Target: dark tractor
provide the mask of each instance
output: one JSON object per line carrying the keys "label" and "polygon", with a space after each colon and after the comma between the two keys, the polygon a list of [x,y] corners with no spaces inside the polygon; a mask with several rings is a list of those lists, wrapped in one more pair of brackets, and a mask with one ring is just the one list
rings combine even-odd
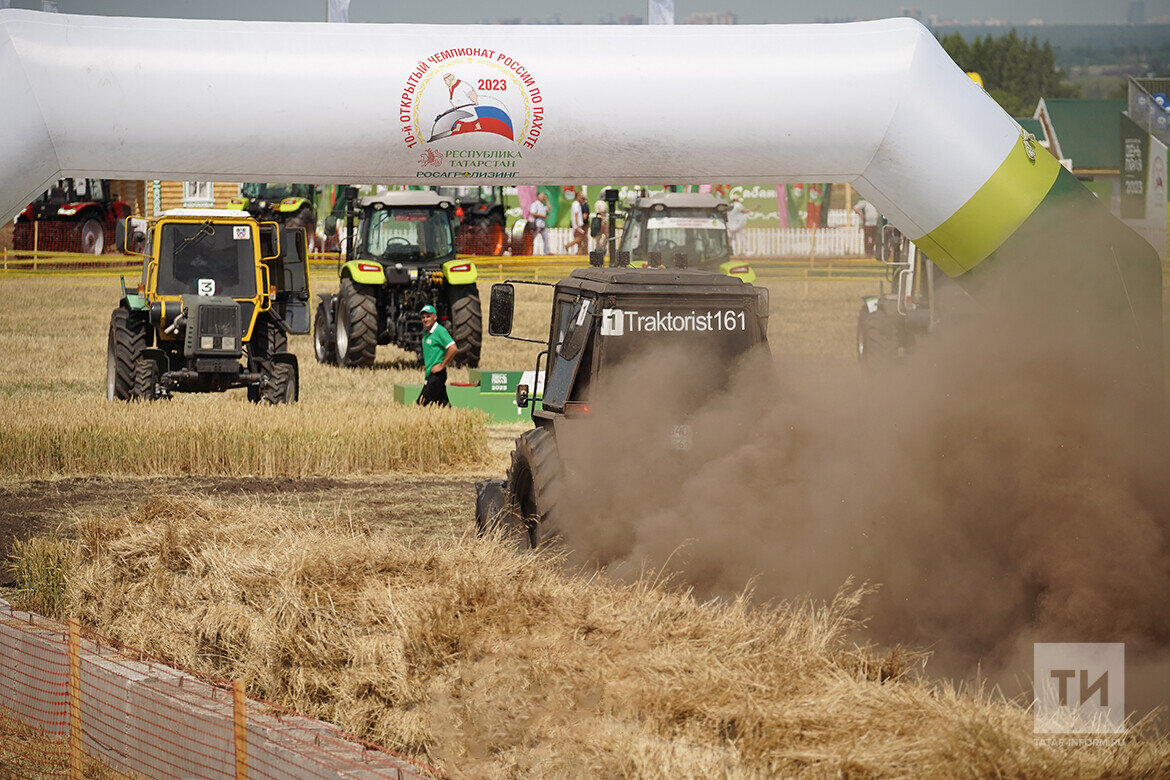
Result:
{"label": "dark tractor", "polygon": [[116,224],[131,213],[130,205],[112,195],[109,180],[83,179],[62,179],[25,208],[16,220],[13,239],[14,250],[69,251],[98,255],[112,248]]}
{"label": "dark tractor", "polygon": [[107,361],[107,398],[117,400],[168,398],[174,392],[218,392],[243,386],[251,402],[294,403],[300,394],[297,358],[287,350],[287,333],[307,333],[309,296],[305,231],[260,222],[239,211],[177,209],[149,221],[132,217],[118,224],[117,243],[121,249],[145,256],[141,280],[135,292],[127,290],[123,279],[121,304],[111,314]]}
{"label": "dark tractor", "polygon": [[243,210],[258,221],[272,221],[294,228],[303,228],[311,236],[316,229],[317,215],[315,203],[317,193],[315,185],[274,183],[244,183],[239,196],[229,201],[228,208]]}
{"label": "dark tractor", "polygon": [[[319,362],[347,366],[373,366],[377,345],[393,344],[418,356],[421,362],[422,327],[418,314],[423,305],[434,305],[439,319],[459,346],[454,364],[475,367],[479,364],[482,333],[482,321],[475,263],[457,258],[451,220],[456,206],[449,198],[430,191],[399,191],[356,199],[356,188],[349,187],[346,196],[346,258],[339,270],[340,284],[337,294],[321,294],[313,325],[316,358]],[[337,232],[335,218],[326,219],[326,232]]]}
{"label": "dark tractor", "polygon": [[452,200],[455,204],[456,230],[456,247],[458,253],[483,256],[500,256],[509,251],[510,242],[506,227],[506,214],[501,187],[437,187],[437,193]]}
{"label": "dark tractor", "polygon": [[870,368],[891,363],[909,353],[920,339],[934,331],[943,321],[965,316],[974,311],[975,303],[959,285],[937,269],[933,262],[883,217],[879,220],[876,247],[877,259],[886,266],[886,276],[877,295],[865,296],[859,311],[857,325],[857,354],[862,365]]}
{"label": "dark tractor", "polygon": [[755,281],[756,275],[749,264],[732,258],[727,223],[728,201],[708,193],[680,193],[663,191],[633,199],[624,210],[624,224],[617,250],[618,265],[628,264],[632,267],[698,268],[737,277],[750,284]]}
{"label": "dark tractor", "polygon": [[[767,346],[768,291],[732,277],[698,270],[615,268],[578,269],[555,285],[551,321],[545,349],[536,360],[535,389],[523,383],[517,387],[517,405],[523,409],[530,404],[534,428],[517,438],[506,479],[477,483],[476,524],[481,533],[498,525],[522,548],[535,548],[553,534],[563,468],[557,440],[575,425],[586,425],[605,410],[596,407],[593,389],[625,363],[639,361],[662,348],[681,347],[689,353],[715,354],[729,365],[751,350]],[[514,283],[493,284],[489,317],[489,335],[512,337]],[[685,423],[668,432],[675,450],[688,447]],[[542,365],[547,368],[547,379],[542,382]]]}

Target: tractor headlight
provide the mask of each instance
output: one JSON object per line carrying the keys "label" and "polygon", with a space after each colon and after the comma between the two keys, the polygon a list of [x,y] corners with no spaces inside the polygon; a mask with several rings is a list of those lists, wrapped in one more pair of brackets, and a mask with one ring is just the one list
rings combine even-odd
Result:
{"label": "tractor headlight", "polygon": [[227,350],[234,350],[236,346],[236,341],[234,337],[226,336],[222,338],[222,349]]}
{"label": "tractor headlight", "polygon": [[200,348],[206,350],[210,350],[215,348],[215,340],[213,336],[205,336],[200,337]]}

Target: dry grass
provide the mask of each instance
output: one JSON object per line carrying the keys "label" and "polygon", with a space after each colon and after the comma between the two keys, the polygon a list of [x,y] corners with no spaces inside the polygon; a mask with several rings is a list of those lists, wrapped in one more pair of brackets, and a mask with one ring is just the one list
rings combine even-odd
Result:
{"label": "dry grass", "polygon": [[1153,776],[1170,761],[1168,744],[1128,738],[1118,746],[1066,749],[1035,744],[1027,711],[991,695],[920,682],[913,673],[917,655],[897,652],[883,658],[851,644],[865,589],[846,587],[831,604],[752,605],[750,598],[699,604],[687,591],[647,577],[627,586],[565,573],[548,556],[517,556],[496,541],[446,537],[407,548],[395,536],[341,518],[221,506],[196,500],[157,498],[132,513],[77,518],[81,563],[70,586],[77,617],[98,630],[194,669],[246,681],[250,691],[444,767],[456,777],[965,776]]}
{"label": "dry grass", "polygon": [[64,620],[67,616],[67,581],[70,568],[70,545],[62,540],[36,537],[26,541],[14,540],[11,554],[12,562],[11,566],[16,590],[10,602],[15,609],[36,613],[57,620]]}

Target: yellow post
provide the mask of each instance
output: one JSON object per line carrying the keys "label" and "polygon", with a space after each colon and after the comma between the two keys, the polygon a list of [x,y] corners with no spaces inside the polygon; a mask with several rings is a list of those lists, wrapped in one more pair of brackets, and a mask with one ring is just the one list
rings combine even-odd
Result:
{"label": "yellow post", "polygon": [[70,780],[83,780],[84,775],[82,739],[81,700],[80,635],[80,625],[78,619],[69,619],[68,624],[68,663],[69,667],[68,686],[68,695],[70,719],[69,731],[70,757]]}
{"label": "yellow post", "polygon": [[232,684],[234,725],[235,762],[237,780],[247,780],[246,700],[246,695],[243,681],[235,680]]}

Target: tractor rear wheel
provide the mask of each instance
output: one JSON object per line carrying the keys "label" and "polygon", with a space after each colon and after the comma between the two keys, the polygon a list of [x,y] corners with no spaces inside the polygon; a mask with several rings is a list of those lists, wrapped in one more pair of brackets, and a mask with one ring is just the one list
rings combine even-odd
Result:
{"label": "tractor rear wheel", "polygon": [[526,432],[517,439],[507,476],[505,492],[507,503],[504,510],[499,516],[499,524],[520,549],[534,549],[551,538],[561,486],[561,465],[554,435],[548,429],[538,428]]}
{"label": "tractor rear wheel", "polygon": [[451,295],[451,335],[458,347],[453,362],[454,366],[466,366],[474,368],[479,366],[482,340],[482,315],[478,289],[474,284],[448,288]]}
{"label": "tractor rear wheel", "polygon": [[892,363],[897,358],[899,344],[898,339],[897,324],[892,316],[880,309],[870,313],[867,306],[863,304],[858,321],[857,347],[859,359],[863,366],[871,368]]}
{"label": "tractor rear wheel", "polygon": [[158,397],[156,390],[160,375],[158,363],[151,359],[139,359],[135,367],[134,376],[134,383],[131,397],[146,400],[154,400]]}
{"label": "tractor rear wheel", "polygon": [[96,255],[102,254],[104,249],[104,230],[101,222],[96,219],[88,218],[80,225],[78,234],[81,252]]}
{"label": "tractor rear wheel", "polygon": [[356,284],[349,278],[341,280],[338,298],[335,345],[338,364],[349,366],[373,366],[377,342],[377,317],[376,302],[371,288],[366,285]]}
{"label": "tractor rear wheel", "polygon": [[107,354],[107,381],[106,392],[108,400],[130,400],[133,396],[136,366],[139,361],[142,350],[146,347],[147,323],[143,318],[135,316],[126,308],[117,308],[112,312],[109,330]]}
{"label": "tractor rear wheel", "polygon": [[337,364],[336,341],[336,334],[330,326],[326,304],[323,300],[318,306],[314,319],[313,329],[314,351],[317,362],[325,364]]}

